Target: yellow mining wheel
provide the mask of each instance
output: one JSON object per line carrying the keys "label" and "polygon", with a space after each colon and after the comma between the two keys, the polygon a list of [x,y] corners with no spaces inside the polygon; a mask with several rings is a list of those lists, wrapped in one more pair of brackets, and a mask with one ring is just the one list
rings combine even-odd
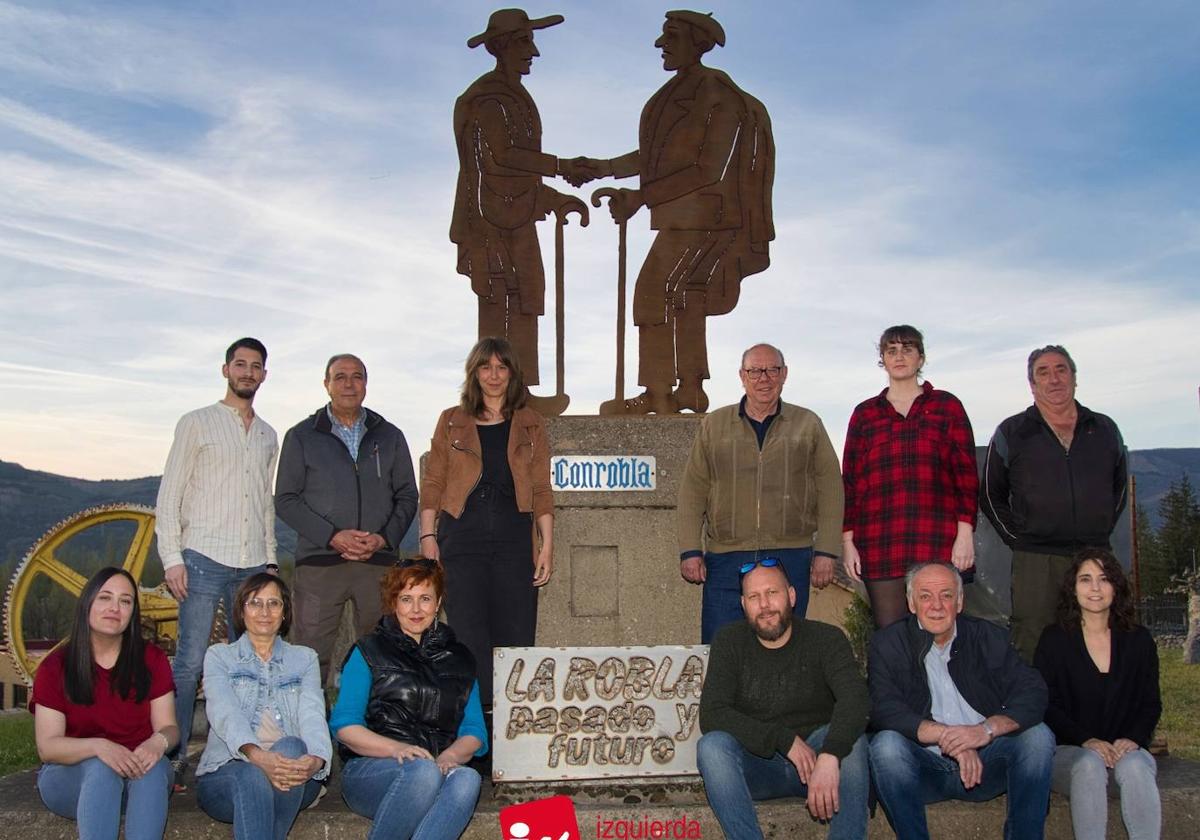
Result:
{"label": "yellow mining wheel", "polygon": [[[155,518],[153,509],[145,506],[121,504],[90,508],[70,517],[49,530],[33,547],[18,566],[8,590],[4,608],[4,629],[10,655],[30,684],[40,660],[47,651],[28,651],[25,612],[27,602],[36,597],[35,585],[44,578],[77,600],[89,576],[72,568],[69,552],[63,549],[67,542],[93,528],[116,522],[132,522],[133,534],[121,565],[140,583],[153,540]],[[177,631],[178,606],[164,586],[146,588],[139,586],[139,599],[144,635],[172,647]],[[121,533],[127,536],[128,526]],[[60,638],[55,647],[65,640]],[[110,562],[116,564],[115,556]]]}

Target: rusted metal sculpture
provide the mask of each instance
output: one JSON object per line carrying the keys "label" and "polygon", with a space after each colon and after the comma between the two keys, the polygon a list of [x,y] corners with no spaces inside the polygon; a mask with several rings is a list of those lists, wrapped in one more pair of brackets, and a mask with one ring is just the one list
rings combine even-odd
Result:
{"label": "rusted metal sculpture", "polygon": [[[545,277],[535,223],[554,212],[562,226],[568,212],[579,212],[582,226],[587,224],[587,206],[579,199],[547,187],[541,179],[561,175],[576,183],[579,163],[541,152],[542,125],[536,104],[521,82],[530,71],[533,58],[539,55],[532,33],[564,22],[560,14],[531,20],[522,9],[502,9],[491,14],[485,31],[467,40],[470,49],[482,45],[497,61],[494,69],[476,79],[456,101],[453,118],[460,168],[449,238],[458,245],[457,272],[470,277],[472,289],[478,296],[478,334],[508,337],[518,355],[527,385],[538,384],[537,321],[544,311]],[[557,346],[558,387],[555,397],[533,397],[531,406],[548,416],[561,413],[569,401],[562,383],[562,300],[560,287]],[[555,262],[562,263],[561,237],[556,237],[559,248]]]}
{"label": "rusted metal sculpture", "polygon": [[650,208],[651,228],[658,232],[636,281],[632,317],[639,330],[639,382],[646,390],[631,400],[615,399],[602,405],[601,414],[676,413],[684,408],[703,413],[709,404],[702,384],[708,377],[705,317],[730,312],[738,301],[741,279],[769,267],[769,243],[774,237],[771,202],[775,152],[769,118],[763,104],[740,89],[724,72],[703,65],[701,59],[713,46],[725,44],[725,32],[712,16],[690,11],[669,11],[655,46],[661,49],[664,69],[675,74],[646,104],[641,115],[638,150],[610,160],[584,159],[572,162],[587,178],[640,176],[639,189],[620,189],[610,196],[609,210],[619,225],[645,205]]}

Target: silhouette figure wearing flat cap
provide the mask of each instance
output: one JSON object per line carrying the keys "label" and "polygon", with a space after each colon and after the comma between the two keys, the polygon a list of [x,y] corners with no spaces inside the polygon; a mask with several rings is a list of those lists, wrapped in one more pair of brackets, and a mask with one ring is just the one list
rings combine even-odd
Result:
{"label": "silhouette figure wearing flat cap", "polygon": [[[577,163],[541,152],[542,127],[537,105],[522,84],[522,77],[530,72],[533,58],[539,55],[532,33],[564,22],[562,14],[530,19],[523,9],[505,9],[492,12],[485,31],[467,40],[470,49],[482,45],[496,60],[495,69],[478,77],[455,102],[453,118],[460,167],[449,239],[458,245],[457,272],[470,277],[472,290],[478,295],[478,336],[505,336],[514,347],[528,385],[539,383],[537,348],[538,317],[544,312],[545,277],[535,223],[553,212],[565,212],[566,206],[583,206],[579,199],[559,192],[543,184],[542,177],[574,177]],[[537,397],[530,402],[537,409]]]}
{"label": "silhouette figure wearing flat cap", "polygon": [[610,160],[587,159],[578,163],[595,177],[640,175],[640,189],[622,189],[608,204],[616,222],[630,218],[644,205],[650,208],[651,228],[658,232],[635,283],[632,319],[639,329],[639,381],[644,393],[617,406],[613,413],[670,413],[688,409],[703,413],[709,402],[702,383],[709,378],[706,343],[706,316],[729,313],[737,303],[742,278],[765,270],[769,264],[769,241],[774,238],[771,201],[775,150],[768,115],[763,104],[740,89],[725,72],[702,65],[701,57],[716,45],[725,45],[725,31],[712,15],[682,10],[666,12],[662,33],[654,45],[661,49],[664,69],[676,74],[649,99],[641,113],[638,150]]}

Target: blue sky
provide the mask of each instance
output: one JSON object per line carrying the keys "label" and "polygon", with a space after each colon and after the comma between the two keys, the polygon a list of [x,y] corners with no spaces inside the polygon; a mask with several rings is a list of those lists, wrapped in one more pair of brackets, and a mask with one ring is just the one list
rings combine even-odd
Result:
{"label": "blue sky", "polygon": [[[447,236],[456,169],[450,117],[454,98],[492,62],[464,41],[484,28],[493,3],[276,2],[168,3],[0,3],[0,388],[0,459],[89,479],[159,473],[179,414],[222,396],[221,353],[240,334],[260,336],[272,354],[257,409],[281,432],[323,403],[322,364],[333,352],[356,351],[370,368],[368,404],[405,429],[415,455],[425,448],[438,410],[455,401],[475,327],[475,303]],[[746,281],[737,310],[708,322],[713,405],[736,400],[738,353],[758,339],[780,344],[791,367],[784,397],[817,410],[839,450],[852,406],[883,386],[872,344],[885,325],[909,321],[926,332],[928,379],[963,399],[982,445],[998,421],[1030,403],[1023,360],[1034,345],[1063,342],[1077,358],[1080,401],[1117,419],[1131,447],[1197,446],[1199,369],[1192,353],[1200,318],[1200,20],[1193,3],[727,3],[711,7],[729,39],[706,58],[768,106],[777,147],[772,266]],[[634,148],[640,106],[668,78],[652,45],[669,4],[568,2],[526,7],[532,16],[563,13],[565,24],[536,33],[541,52],[526,83],[541,108],[547,152],[611,157]],[[567,384],[572,413],[591,413],[613,393],[616,229],[602,210],[589,227],[566,229]],[[630,279],[650,242],[645,211],[630,222]],[[543,380],[553,369],[553,317],[541,328]],[[629,330],[627,393],[635,393],[636,330]],[[542,225],[546,264],[552,266],[553,228]]]}

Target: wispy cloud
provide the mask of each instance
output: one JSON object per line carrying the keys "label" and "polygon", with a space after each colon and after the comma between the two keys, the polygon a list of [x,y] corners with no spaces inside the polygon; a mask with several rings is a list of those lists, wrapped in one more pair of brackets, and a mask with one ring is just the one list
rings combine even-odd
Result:
{"label": "wispy cloud", "polygon": [[[76,476],[134,476],[159,471],[178,414],[221,395],[220,353],[239,334],[263,337],[272,353],[259,408],[281,431],[321,404],[324,359],[344,349],[363,354],[372,370],[369,402],[403,427],[419,452],[439,408],[454,401],[466,350],[475,336],[475,303],[447,237],[456,163],[450,128],[453,100],[491,61],[464,41],[483,28],[493,5],[474,1],[449,5],[228,3],[212,9],[122,3],[0,4],[0,385],[17,398],[0,407],[0,457]],[[737,399],[736,358],[745,345],[764,338],[784,345],[792,368],[786,394],[820,412],[837,445],[853,405],[883,386],[870,349],[884,325],[908,320],[926,330],[930,379],[964,399],[982,442],[998,420],[1028,404],[1023,358],[1033,345],[1065,341],[1081,363],[1080,399],[1117,418],[1133,446],[1195,444],[1197,368],[1185,352],[1200,316],[1200,151],[1177,137],[1180,118],[1200,114],[1184,78],[1196,78],[1198,20],[1188,4],[1157,3],[1153,10],[1040,5],[862,8],[847,3],[790,8],[753,2],[718,12],[730,41],[708,58],[768,104],[778,148],[772,267],[746,281],[738,309],[708,324],[714,405]],[[556,154],[615,154],[633,149],[641,104],[667,77],[653,47],[661,12],[639,1],[606,6],[564,1],[565,25],[537,33],[543,53],[526,83],[542,110],[545,147]],[[617,232],[602,208],[587,229],[567,228],[567,387],[574,412],[589,413],[612,394]],[[644,211],[629,224],[631,284],[652,235]],[[553,299],[542,324],[542,393],[553,388]],[[635,392],[636,329],[627,341],[628,394]],[[542,225],[543,254],[551,276],[553,229]]]}

